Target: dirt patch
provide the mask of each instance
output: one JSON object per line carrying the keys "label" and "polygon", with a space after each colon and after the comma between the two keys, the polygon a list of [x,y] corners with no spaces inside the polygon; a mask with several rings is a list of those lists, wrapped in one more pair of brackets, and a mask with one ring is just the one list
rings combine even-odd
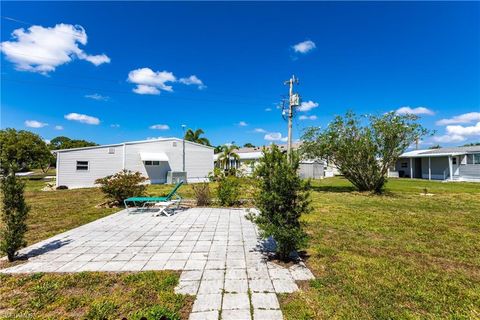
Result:
{"label": "dirt patch", "polygon": [[15,260],[11,262],[9,262],[6,258],[4,259],[0,259],[0,269],[5,269],[11,267],[12,267],[26,263],[28,260],[27,258],[22,256],[23,257],[19,257]]}

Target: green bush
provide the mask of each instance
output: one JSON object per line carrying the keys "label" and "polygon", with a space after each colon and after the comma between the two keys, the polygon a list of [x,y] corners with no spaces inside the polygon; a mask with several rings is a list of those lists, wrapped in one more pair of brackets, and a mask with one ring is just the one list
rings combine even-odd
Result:
{"label": "green bush", "polygon": [[301,215],[310,211],[310,203],[308,190],[310,186],[309,181],[304,181],[298,176],[299,158],[295,152],[291,154],[290,162],[287,156],[276,145],[272,145],[270,150],[264,149],[260,162],[255,171],[258,185],[257,192],[255,196],[255,204],[261,213],[254,219],[261,231],[261,235],[265,238],[272,236],[276,242],[276,248],[277,254],[281,259],[286,260],[292,252],[306,244],[307,238],[299,220]]}
{"label": "green bush", "polygon": [[222,176],[218,181],[217,195],[220,205],[225,206],[232,206],[238,203],[240,183],[239,179],[235,176]]}
{"label": "green bush", "polygon": [[24,193],[25,184],[15,176],[15,170],[12,170],[1,178],[2,208],[2,228],[0,232],[1,237],[0,244],[0,250],[2,253],[7,255],[9,261],[13,261],[18,250],[26,245],[26,241],[24,240],[24,236],[27,230],[27,226],[26,222],[29,209],[25,202]]}
{"label": "green bush", "polygon": [[210,192],[209,183],[200,183],[196,184],[192,184],[192,188],[196,199],[196,202],[197,206],[206,206],[210,205],[211,201],[211,196]]}
{"label": "green bush", "polygon": [[102,192],[105,193],[106,197],[112,201],[117,204],[121,204],[124,199],[131,197],[144,195],[147,187],[144,183],[148,178],[143,177],[140,172],[132,172],[127,170],[123,170],[113,175],[102,178],[96,180],[95,183],[99,185]]}

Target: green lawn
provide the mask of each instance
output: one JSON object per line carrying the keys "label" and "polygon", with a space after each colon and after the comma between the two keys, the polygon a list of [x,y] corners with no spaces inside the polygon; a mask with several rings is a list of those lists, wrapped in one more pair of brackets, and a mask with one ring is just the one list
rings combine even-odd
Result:
{"label": "green lawn", "polygon": [[[340,178],[335,178],[314,182],[312,195],[314,212],[303,219],[311,239],[307,251],[309,257],[307,263],[318,279],[305,284],[304,291],[282,298],[282,308],[287,319],[440,319],[479,319],[480,313],[480,185],[471,183],[445,183],[420,180],[390,180],[385,197],[354,192],[349,182]],[[420,195],[425,187],[433,196]]]}
{"label": "green lawn", "polygon": [[[307,263],[316,276],[316,280],[300,284],[304,291],[280,297],[285,319],[480,319],[480,184],[468,183],[446,183],[404,179],[390,181],[383,196],[355,192],[350,183],[342,178],[332,178],[313,182],[312,196],[314,211],[303,219],[310,238]],[[41,181],[28,181],[26,198],[31,207],[27,239],[30,244],[119,210],[94,207],[105,200],[98,189],[82,189],[45,192],[39,191],[45,183]],[[0,277],[1,302],[16,280],[22,286],[16,291],[18,304],[23,309],[23,295],[31,295],[35,302],[34,292],[41,292],[43,284],[22,280],[24,276]],[[123,281],[120,275],[90,275],[99,279],[93,287],[98,293],[95,300],[109,299],[110,291]],[[56,309],[58,301],[65,301],[77,288],[61,289],[50,308]],[[149,195],[161,195],[169,192],[172,186],[156,185],[148,188]],[[184,198],[193,198],[193,192],[189,184],[179,190]],[[115,301],[114,315],[124,314],[122,300]],[[59,277],[56,281],[63,284],[62,276],[48,275],[45,279]],[[432,196],[421,195],[425,188]],[[81,312],[88,313],[90,309],[83,307]],[[136,306],[148,307],[144,302]],[[74,276],[65,274],[65,280]],[[212,183],[212,195],[216,187]],[[112,308],[107,302],[105,308]],[[34,315],[44,314],[39,311]]]}
{"label": "green lawn", "polygon": [[89,272],[62,274],[0,275],[0,319],[92,319],[104,320],[111,319],[127,319],[138,320],[144,317],[149,320],[157,320],[164,316],[170,320],[188,319],[194,297],[175,294],[174,289],[178,281],[178,274],[173,272],[165,271],[154,272],[150,271],[138,273],[109,273]]}

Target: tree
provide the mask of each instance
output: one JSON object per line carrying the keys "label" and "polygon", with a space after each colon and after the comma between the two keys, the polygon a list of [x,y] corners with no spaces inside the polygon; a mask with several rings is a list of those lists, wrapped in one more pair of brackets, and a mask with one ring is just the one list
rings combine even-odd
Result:
{"label": "tree", "polygon": [[263,155],[254,173],[258,183],[257,192],[255,196],[255,204],[261,213],[254,219],[261,231],[263,237],[273,237],[277,244],[276,250],[278,255],[281,259],[286,260],[292,251],[297,250],[306,243],[307,237],[301,226],[300,219],[301,215],[310,211],[310,203],[308,190],[310,186],[308,180],[303,180],[298,176],[299,162],[299,157],[297,152],[292,152],[289,162],[288,156],[280,150],[279,146],[273,145],[269,149],[263,148]]}
{"label": "tree", "polygon": [[12,128],[8,128],[0,131],[0,166],[3,171],[9,171],[13,169],[19,171],[27,169],[31,167],[47,168],[52,162],[53,157],[47,145],[40,136],[29,131],[23,130],[18,131]]}
{"label": "tree", "polygon": [[377,193],[381,193],[387,180],[388,168],[394,165],[402,153],[417,139],[427,134],[427,130],[417,123],[418,116],[410,115],[401,115],[391,112],[378,116],[366,116],[364,122],[352,112],[348,112],[344,117],[338,116],[332,121],[326,129],[308,128],[302,138],[303,142],[300,150],[304,156],[312,159],[321,158],[333,163],[348,180],[360,191],[373,191]]}
{"label": "tree", "polygon": [[0,231],[0,251],[4,254],[6,254],[9,261],[13,261],[18,250],[26,245],[24,238],[27,228],[26,221],[29,209],[25,202],[24,195],[24,189],[25,185],[15,174],[16,170],[13,165],[8,168],[12,169],[5,172],[1,179],[2,209],[2,219],[3,225]]}
{"label": "tree", "polygon": [[73,148],[77,148],[93,146],[97,146],[98,144],[89,141],[83,140],[71,139],[67,137],[63,136],[60,136],[56,137],[51,140],[49,145],[52,150],[69,149]]}
{"label": "tree", "polygon": [[198,129],[194,131],[192,129],[188,129],[185,134],[184,138],[185,140],[197,143],[204,145],[210,146],[210,141],[206,138],[200,136],[205,133],[204,132],[202,129]]}
{"label": "tree", "polygon": [[240,159],[239,155],[234,151],[239,149],[238,148],[237,146],[232,144],[233,145],[226,145],[222,146],[222,151],[218,159],[219,162],[221,167],[227,170],[231,169],[230,168],[230,161],[233,160],[238,160]]}
{"label": "tree", "polygon": [[464,147],[473,146],[480,146],[480,142],[475,142],[477,143],[471,143],[463,145]]}
{"label": "tree", "polygon": [[243,146],[243,147],[248,148],[256,148],[254,147],[256,146],[251,143],[245,143]]}
{"label": "tree", "polygon": [[215,146],[214,149],[214,154],[218,154],[218,153],[222,152],[223,148],[223,145],[218,145],[220,146]]}

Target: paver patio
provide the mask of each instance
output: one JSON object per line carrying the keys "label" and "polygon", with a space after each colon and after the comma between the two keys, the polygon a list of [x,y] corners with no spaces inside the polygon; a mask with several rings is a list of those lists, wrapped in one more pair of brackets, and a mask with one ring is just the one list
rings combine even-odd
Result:
{"label": "paver patio", "polygon": [[29,258],[27,263],[1,270],[9,273],[44,272],[115,271],[178,270],[182,271],[176,293],[196,295],[190,319],[237,319],[283,319],[276,294],[292,292],[298,290],[295,280],[310,280],[314,276],[302,263],[286,268],[267,261],[264,251],[266,246],[259,238],[256,226],[245,218],[246,209],[192,208],[176,214],[171,217],[153,217],[150,213],[128,214],[125,210],[61,234],[22,250]]}

